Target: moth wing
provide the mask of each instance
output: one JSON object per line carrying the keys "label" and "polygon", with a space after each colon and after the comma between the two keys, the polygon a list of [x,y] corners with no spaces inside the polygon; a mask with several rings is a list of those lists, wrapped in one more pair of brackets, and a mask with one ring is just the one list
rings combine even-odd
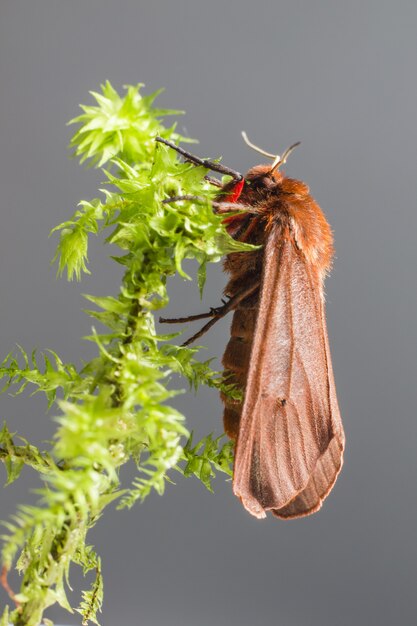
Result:
{"label": "moth wing", "polygon": [[258,314],[254,336],[244,402],[241,417],[235,457],[233,489],[247,510],[257,517],[264,517],[267,509],[280,518],[300,517],[317,511],[335,482],[343,462],[344,435],[336,395],[325,321],[322,281],[316,268],[303,257],[290,234],[277,225],[270,232],[266,245]]}

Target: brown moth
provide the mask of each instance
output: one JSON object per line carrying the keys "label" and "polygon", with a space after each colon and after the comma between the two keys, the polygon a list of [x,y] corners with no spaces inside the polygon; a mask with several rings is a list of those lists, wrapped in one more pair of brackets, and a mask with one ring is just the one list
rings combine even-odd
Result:
{"label": "brown moth", "polygon": [[[263,246],[255,251],[231,253],[226,257],[224,268],[230,277],[225,290],[228,300],[224,305],[205,314],[167,321],[190,321],[207,317],[212,318],[187,344],[199,337],[221,317],[234,310],[230,339],[222,358],[228,382],[233,382],[243,393],[243,401],[239,402],[223,394],[225,431],[236,443],[234,466],[233,491],[250,513],[259,518],[265,517],[268,510],[278,518],[289,519],[306,516],[317,511],[333,486],[342,466],[345,437],[337,401],[325,320],[323,282],[331,266],[334,249],[332,232],[320,208],[309,193],[309,187],[300,181],[286,177],[279,169],[297,143],[270,165],[259,165],[250,169],[244,177],[230,169],[233,180],[222,188],[215,210],[225,212],[238,207],[246,210],[225,219],[228,231],[235,239]],[[188,160],[219,171],[219,164],[201,160],[180,150]],[[246,143],[270,157],[275,157],[251,145],[245,136]]]}

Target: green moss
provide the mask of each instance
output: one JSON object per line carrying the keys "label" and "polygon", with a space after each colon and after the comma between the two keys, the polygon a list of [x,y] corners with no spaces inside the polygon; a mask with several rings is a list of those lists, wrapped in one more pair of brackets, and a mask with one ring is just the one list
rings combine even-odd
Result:
{"label": "green moss", "polygon": [[[118,499],[118,507],[131,506],[153,490],[162,495],[170,471],[181,471],[185,476],[194,475],[210,490],[215,470],[231,475],[232,445],[209,435],[194,446],[184,416],[169,404],[176,393],[167,384],[172,374],[180,374],[191,388],[203,384],[233,392],[208,363],[197,360],[197,349],[175,345],[155,333],[154,313],[168,304],[167,278],[177,273],[189,279],[183,268],[183,259],[193,259],[199,264],[198,279],[200,291],[204,285],[206,265],[231,251],[251,248],[228,237],[220,217],[212,211],[213,188],[205,179],[206,169],[181,162],[176,152],[155,141],[156,134],[175,142],[183,140],[173,126],[164,127],[164,117],[178,112],[153,109],[155,94],[143,97],[139,86],[129,86],[122,98],[107,81],[100,93],[92,93],[98,106],[82,106],[83,114],[71,121],[80,125],[71,142],[77,156],[98,166],[107,165],[106,176],[109,183],[99,200],[82,201],[73,216],[52,231],[61,233],[56,255],[59,273],[79,280],[88,270],[88,245],[90,235],[102,235],[107,243],[120,248],[120,255],[111,257],[125,269],[118,295],[86,297],[95,308],[87,313],[108,327],[101,335],[95,329],[88,339],[96,344],[97,356],[81,368],[63,363],[55,353],[7,355],[0,367],[6,388],[13,386],[19,394],[29,386],[45,394],[56,415],[57,428],[51,448],[42,452],[22,439],[18,444],[5,425],[0,435],[0,459],[5,463],[9,483],[16,479],[25,463],[41,474],[43,482],[37,506],[22,506],[7,525],[2,554],[4,572],[15,565],[21,573],[20,608],[9,615],[12,624],[34,626],[39,623],[46,608],[56,603],[71,611],[66,594],[71,563],[80,565],[84,572],[95,571],[92,589],[83,592],[79,609],[85,622],[97,623],[103,592],[100,559],[86,542],[87,533],[110,503]],[[120,485],[118,468],[129,461],[136,463],[138,476],[131,486]],[[206,200],[162,203],[173,195],[199,196]],[[5,611],[2,624],[8,619]]]}

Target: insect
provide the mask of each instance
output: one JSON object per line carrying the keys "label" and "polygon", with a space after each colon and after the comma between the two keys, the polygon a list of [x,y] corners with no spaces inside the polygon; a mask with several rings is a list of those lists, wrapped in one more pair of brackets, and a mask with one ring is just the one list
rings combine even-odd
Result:
{"label": "insect", "polygon": [[193,342],[229,311],[233,311],[231,335],[222,360],[228,382],[232,382],[243,392],[243,401],[237,401],[223,394],[225,433],[236,441],[234,465],[233,490],[249,513],[259,518],[265,517],[267,511],[282,519],[299,518],[318,511],[331,490],[342,467],[345,438],[337,401],[326,327],[323,284],[332,262],[333,252],[332,232],[320,208],[303,182],[287,177],[279,170],[296,144],[287,149],[281,157],[267,153],[250,142],[244,133],[245,142],[274,161],[271,165],[257,165],[243,176],[215,162],[200,160],[167,141],[158,139],[179,151],[188,160],[232,176],[232,181],[221,187],[215,210],[225,212],[238,207],[246,210],[224,218],[229,234],[235,239],[262,246],[254,251],[230,253],[226,258],[224,268],[230,277],[225,289],[227,302],[208,313],[162,322],[186,322],[206,318],[212,318],[186,344]]}

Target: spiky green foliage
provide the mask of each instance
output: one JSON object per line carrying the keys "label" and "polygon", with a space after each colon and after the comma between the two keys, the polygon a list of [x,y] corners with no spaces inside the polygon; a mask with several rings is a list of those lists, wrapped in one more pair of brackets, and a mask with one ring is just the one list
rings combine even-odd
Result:
{"label": "spiky green foliage", "polygon": [[[232,444],[210,435],[193,445],[185,418],[169,402],[180,391],[173,389],[170,380],[179,374],[195,390],[201,383],[234,394],[233,387],[211,368],[209,361],[199,362],[196,348],[183,347],[172,341],[176,335],[157,336],[153,313],[168,304],[167,279],[177,273],[188,279],[182,261],[193,258],[199,265],[198,279],[200,290],[204,284],[205,266],[231,251],[251,248],[228,237],[220,217],[212,212],[213,189],[205,179],[206,169],[181,162],[176,152],[154,141],[157,134],[179,142],[174,126],[164,127],[162,117],[173,112],[151,108],[155,94],[143,98],[138,87],[129,87],[123,98],[106,82],[100,94],[93,94],[99,106],[82,107],[84,114],[74,120],[81,125],[71,141],[77,155],[100,166],[108,163],[106,174],[109,185],[103,190],[103,198],[81,202],[73,216],[54,230],[61,233],[56,256],[59,273],[67,272],[69,280],[88,271],[88,244],[90,235],[103,234],[106,242],[120,248],[120,255],[113,258],[125,271],[118,295],[86,296],[93,309],[87,312],[106,327],[104,332],[93,331],[89,339],[97,348],[97,356],[80,368],[62,362],[55,353],[9,355],[0,366],[0,375],[5,381],[4,387],[23,393],[29,385],[35,392],[44,392],[55,415],[57,427],[50,450],[42,451],[11,434],[5,425],[0,434],[0,458],[6,465],[8,484],[17,478],[24,464],[36,470],[44,482],[36,506],[21,506],[14,518],[8,523],[2,552],[3,572],[8,572],[14,564],[22,575],[21,589],[15,598],[20,605],[9,616],[6,608],[2,623],[9,619],[17,626],[35,626],[41,622],[45,609],[56,603],[72,612],[66,591],[72,563],[81,566],[85,574],[95,572],[90,590],[84,591],[79,608],[84,623],[97,623],[103,594],[100,559],[86,543],[86,534],[110,503],[117,500],[120,508],[142,500],[153,490],[162,495],[171,470],[198,477],[209,490],[215,470],[231,474]],[[130,461],[136,463],[138,474],[132,485],[120,485],[118,468]],[[185,194],[204,198],[203,202],[162,203],[166,198]]]}
{"label": "spiky green foliage", "polygon": [[177,141],[191,141],[175,133],[175,123],[170,128],[166,128],[160,123],[160,119],[170,115],[179,115],[182,111],[154,108],[153,103],[156,98],[163,90],[159,90],[147,96],[141,96],[140,89],[144,85],[127,86],[125,97],[121,97],[108,81],[101,88],[102,93],[90,92],[97,102],[97,106],[90,106],[81,105],[83,114],[71,120],[68,124],[79,123],[80,127],[74,135],[69,146],[74,148],[75,155],[80,156],[81,164],[91,158],[92,164],[101,166],[116,156],[130,163],[141,162],[150,162],[154,152],[153,140],[156,134]]}

